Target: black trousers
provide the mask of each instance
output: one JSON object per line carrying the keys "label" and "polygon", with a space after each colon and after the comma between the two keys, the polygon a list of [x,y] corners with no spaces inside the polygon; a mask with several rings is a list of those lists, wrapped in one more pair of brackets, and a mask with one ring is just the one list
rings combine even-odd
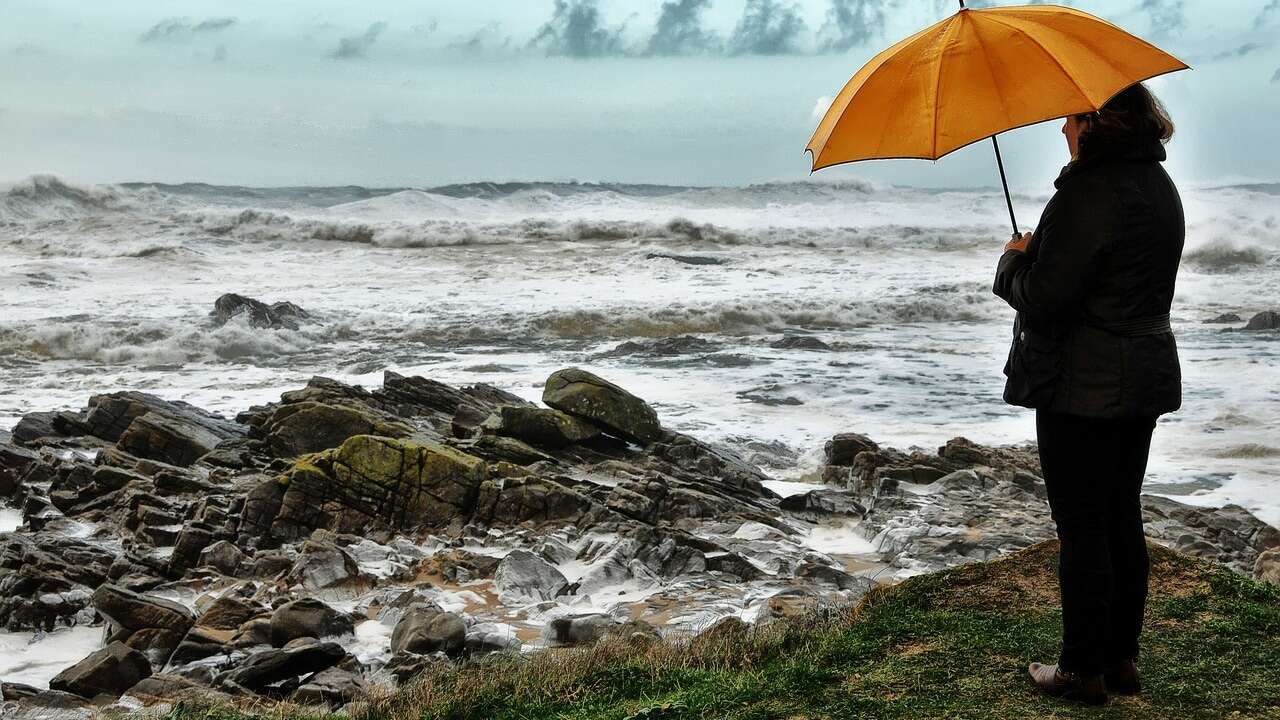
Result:
{"label": "black trousers", "polygon": [[1041,467],[1060,544],[1059,584],[1063,622],[1060,667],[1064,670],[1088,674],[1102,672],[1108,664],[1137,657],[1147,591],[1149,564],[1139,500],[1156,416],[1098,419],[1036,410],[1036,425]]}

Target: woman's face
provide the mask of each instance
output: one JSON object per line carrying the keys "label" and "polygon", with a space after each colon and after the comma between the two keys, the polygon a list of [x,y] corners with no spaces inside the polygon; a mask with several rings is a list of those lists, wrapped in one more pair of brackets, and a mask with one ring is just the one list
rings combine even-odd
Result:
{"label": "woman's face", "polygon": [[1071,158],[1073,160],[1078,156],[1079,148],[1079,138],[1081,133],[1088,127],[1089,123],[1087,119],[1083,120],[1077,119],[1078,116],[1073,115],[1066,117],[1062,130],[1067,142]]}

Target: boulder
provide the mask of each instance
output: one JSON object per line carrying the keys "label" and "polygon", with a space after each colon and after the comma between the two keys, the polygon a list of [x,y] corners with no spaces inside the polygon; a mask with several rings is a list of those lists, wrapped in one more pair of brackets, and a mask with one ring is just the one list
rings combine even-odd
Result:
{"label": "boulder", "polygon": [[827,351],[831,351],[832,347],[820,339],[812,336],[797,336],[793,335],[784,337],[771,343],[770,347],[776,349],[795,349],[804,350]]}
{"label": "boulder", "polygon": [[510,626],[498,623],[488,623],[478,623],[466,629],[465,650],[468,655],[479,655],[493,652],[510,651],[519,651],[523,644]]}
{"label": "boulder", "polygon": [[1268,550],[1259,554],[1253,569],[1254,577],[1258,580],[1275,585],[1280,585],[1280,548]]}
{"label": "boulder", "polygon": [[359,435],[373,435],[402,438],[412,434],[414,429],[403,423],[382,416],[367,406],[354,404],[334,404],[311,401],[283,404],[272,414],[264,430],[267,444],[278,457],[292,457],[337,447],[349,438]]}
{"label": "boulder", "polygon": [[230,541],[222,540],[214,543],[203,549],[200,554],[198,564],[204,567],[211,567],[228,576],[237,576],[242,565],[246,562],[247,558],[245,554],[240,548]]}
{"label": "boulder", "polygon": [[557,449],[592,439],[600,434],[600,430],[590,423],[558,410],[521,405],[502,405],[479,426],[483,432],[513,437],[538,447]]}
{"label": "boulder", "polygon": [[148,412],[134,420],[121,436],[117,444],[118,448],[133,455],[183,467],[191,465],[202,456],[214,449],[223,438],[201,425],[185,418],[166,415],[155,412]]}
{"label": "boulder", "polygon": [[644,641],[654,640],[660,637],[656,629],[647,623],[637,620],[622,622],[608,615],[602,614],[587,614],[575,616],[556,618],[550,621],[544,629],[544,638],[551,644],[557,646],[570,646],[593,643],[606,636],[612,636]]}
{"label": "boulder", "polygon": [[180,634],[185,633],[194,623],[194,615],[188,608],[170,600],[142,595],[116,585],[101,585],[93,594],[92,603],[96,610],[118,627],[131,631],[153,628],[168,629]]}
{"label": "boulder", "polygon": [[279,648],[298,638],[320,638],[350,634],[354,633],[354,624],[350,618],[317,599],[304,598],[281,605],[272,615],[270,625],[270,635],[272,644]]}
{"label": "boulder", "polygon": [[211,689],[185,677],[173,674],[156,674],[142,680],[127,690],[124,695],[137,699],[146,705],[151,705],[163,702],[179,702],[199,699],[212,703],[222,703],[231,701],[231,696]]}
{"label": "boulder", "polygon": [[1254,315],[1245,326],[1244,330],[1249,331],[1274,330],[1280,330],[1280,312],[1274,311],[1263,311]]}
{"label": "boulder", "polygon": [[526,550],[517,549],[511,551],[499,564],[495,573],[494,586],[498,592],[501,602],[508,604],[532,603],[554,599],[569,585],[563,574],[540,557]]}
{"label": "boulder", "polygon": [[623,389],[589,372],[576,368],[568,368],[554,372],[545,383],[542,398],[546,405],[592,423],[607,433],[645,446],[660,439],[664,433],[655,412],[647,403]]}
{"label": "boulder", "polygon": [[326,706],[332,708],[339,708],[359,696],[365,694],[367,687],[363,678],[357,673],[341,667],[333,667],[315,674],[296,690],[291,698],[294,703],[313,706]]}
{"label": "boulder", "polygon": [[210,316],[214,325],[219,327],[236,317],[245,316],[250,327],[265,329],[281,329],[298,330],[301,323],[310,319],[310,314],[299,306],[287,301],[277,302],[269,305],[258,300],[232,293],[227,293],[216,299]]}
{"label": "boulder", "polygon": [[409,653],[426,654],[439,651],[455,657],[463,650],[466,639],[466,627],[461,617],[453,613],[444,612],[435,606],[419,603],[410,607],[396,625],[391,638],[390,647],[393,654]]}
{"label": "boulder", "polygon": [[152,413],[177,419],[188,425],[197,425],[220,439],[245,436],[247,429],[241,425],[181,401],[167,401],[150,394],[133,391],[126,391],[91,397],[84,421],[84,427],[88,434],[113,442],[118,442],[135,420],[148,414]]}
{"label": "boulder", "polygon": [[528,521],[543,523],[552,521],[577,522],[596,506],[589,497],[547,478],[533,477],[511,477],[487,480],[480,487],[479,496],[475,503],[474,520],[487,525],[515,525]]}
{"label": "boulder", "polygon": [[94,652],[73,666],[62,671],[50,681],[50,689],[70,693],[91,699],[103,695],[117,697],[151,674],[151,667],[145,656],[121,642],[114,642]]}
{"label": "boulder", "polygon": [[309,642],[295,645],[288,648],[264,650],[251,655],[233,669],[218,676],[216,683],[233,688],[237,686],[258,692],[271,684],[325,670],[336,665],[346,657],[347,653],[339,644],[332,642]]}
{"label": "boulder", "polygon": [[56,428],[55,424],[58,412],[33,412],[23,416],[13,428],[11,432],[12,440],[20,444],[28,444],[44,437],[57,437],[62,435]]}
{"label": "boulder", "polygon": [[360,579],[360,572],[356,561],[345,551],[331,543],[309,540],[304,543],[286,578],[291,585],[296,584],[308,589],[323,589],[352,583]]}
{"label": "boulder", "polygon": [[231,631],[237,630],[247,622],[263,613],[264,609],[260,604],[243,599],[228,593],[221,596],[214,600],[200,616],[197,622],[199,627],[215,630]]}
{"label": "boulder", "polygon": [[135,631],[124,642],[130,647],[144,655],[152,668],[163,668],[169,660],[183,639],[183,634],[172,630],[160,628],[146,628]]}
{"label": "boulder", "polygon": [[481,484],[488,474],[484,460],[446,446],[429,442],[420,443],[384,437],[362,435],[349,438],[339,448],[300,458],[279,480],[286,488],[272,530],[277,534],[294,535],[330,525],[336,513],[357,513],[366,520],[372,518],[398,528],[444,527],[457,519],[470,517]]}
{"label": "boulder", "polygon": [[834,436],[824,444],[824,452],[827,465],[850,466],[858,453],[869,450],[874,451],[879,449],[878,445],[865,435],[854,433],[841,433]]}

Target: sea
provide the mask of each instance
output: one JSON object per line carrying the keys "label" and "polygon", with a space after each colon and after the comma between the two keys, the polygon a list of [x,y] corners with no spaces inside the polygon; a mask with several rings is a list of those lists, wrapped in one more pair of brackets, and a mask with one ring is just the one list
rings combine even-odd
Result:
{"label": "sea", "polygon": [[[589,369],[649,401],[667,427],[735,448],[783,484],[813,482],[825,440],[840,432],[860,432],[885,445],[933,450],[957,435],[988,445],[1034,440],[1033,411],[1004,404],[1001,395],[1014,311],[990,292],[995,266],[1009,232],[1003,200],[995,189],[923,189],[850,181],[777,182],[732,188],[556,182],[489,182],[422,188],[312,187],[271,188],[151,183],[96,185],[40,175],[0,188],[0,432],[31,411],[82,408],[92,394],[137,389],[231,415],[321,375],[375,388],[387,369],[455,384],[489,383],[535,401],[548,374],[569,365]],[[1183,187],[1188,235],[1177,282],[1172,321],[1183,369],[1183,406],[1160,419],[1154,435],[1145,489],[1198,506],[1241,505],[1280,526],[1280,332],[1244,332],[1245,321],[1262,310],[1280,310],[1280,184]],[[209,318],[214,301],[225,292],[299,305],[311,316],[298,330],[253,328],[241,317],[218,327]],[[1031,226],[1053,190],[1014,196],[1021,221]],[[1207,323],[1227,312],[1241,321]]]}

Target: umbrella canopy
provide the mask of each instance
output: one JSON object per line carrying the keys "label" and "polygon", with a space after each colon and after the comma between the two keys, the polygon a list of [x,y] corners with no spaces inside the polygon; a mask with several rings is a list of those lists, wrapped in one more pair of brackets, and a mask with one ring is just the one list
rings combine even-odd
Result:
{"label": "umbrella canopy", "polygon": [[964,9],[879,53],[848,81],[823,117],[805,150],[811,153],[813,170],[848,162],[880,158],[937,159],[964,146],[1006,130],[1064,116],[1098,110],[1111,97],[1130,85],[1155,76],[1188,68],[1183,62],[1145,41],[1101,19],[1072,8],[1038,5],[975,9]]}

